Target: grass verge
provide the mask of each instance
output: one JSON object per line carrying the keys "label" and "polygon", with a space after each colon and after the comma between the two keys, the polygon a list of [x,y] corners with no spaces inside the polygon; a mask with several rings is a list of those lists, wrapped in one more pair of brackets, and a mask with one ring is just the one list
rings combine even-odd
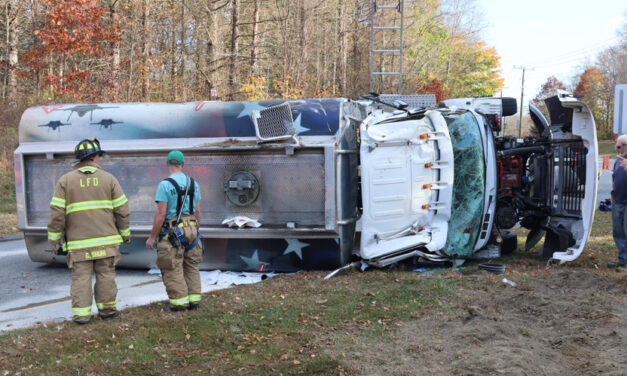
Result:
{"label": "grass verge", "polygon": [[325,343],[319,340],[325,332],[357,327],[370,341],[377,341],[389,335],[395,328],[394,322],[415,319],[431,310],[446,310],[449,298],[454,295],[461,280],[457,278],[416,279],[416,274],[380,270],[367,273],[353,274],[323,281],[324,272],[309,272],[287,277],[277,277],[254,286],[244,286],[212,293],[198,310],[181,313],[165,312],[156,304],[124,311],[122,319],[114,322],[95,322],[86,327],[65,323],[49,325],[43,328],[9,332],[0,338],[0,369],[13,374],[21,372],[31,374],[53,373],[58,374],[146,374],[181,373],[258,375],[291,373],[338,375],[347,373],[338,359],[324,351]]}
{"label": "grass verge", "polygon": [[[158,304],[124,310],[122,318],[111,322],[102,322],[96,318],[87,326],[77,326],[69,322],[44,324],[40,327],[13,331],[0,336],[0,374],[156,374],[278,375],[283,374],[327,375],[347,375],[356,373],[346,361],[346,355],[367,353],[371,347],[387,342],[404,323],[447,315],[468,290],[486,289],[485,279],[465,274],[464,270],[476,270],[477,261],[469,261],[458,271],[449,269],[426,274],[385,269],[339,275],[327,281],[321,279],[328,272],[305,272],[290,276],[277,277],[258,284],[217,291],[205,296],[200,309],[181,313],[167,312]],[[616,251],[607,229],[611,227],[610,213],[597,212],[594,228],[585,251],[576,261],[562,265],[563,268],[584,269],[612,278],[618,278],[615,272],[600,266],[616,258]],[[523,283],[550,271],[536,254],[541,244],[528,252],[519,251],[498,260],[507,265],[508,277]],[[523,250],[525,231],[519,230],[519,248]],[[378,359],[384,365],[387,359]]]}
{"label": "grass verge", "polygon": [[616,155],[615,146],[615,141],[613,140],[599,140],[598,143],[598,154],[599,156],[604,155],[610,155],[610,157],[614,157]]}
{"label": "grass verge", "polygon": [[0,168],[0,236],[14,234],[18,233],[17,223],[16,206],[14,175],[12,170]]}

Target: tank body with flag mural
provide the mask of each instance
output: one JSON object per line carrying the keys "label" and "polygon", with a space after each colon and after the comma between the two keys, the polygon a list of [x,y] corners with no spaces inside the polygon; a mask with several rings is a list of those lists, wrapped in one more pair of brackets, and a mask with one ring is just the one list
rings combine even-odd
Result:
{"label": "tank body with flag mural", "polygon": [[[155,255],[144,247],[153,220],[155,188],[168,171],[163,158],[172,149],[185,153],[185,171],[198,182],[202,192],[200,233],[205,251],[201,269],[293,271],[303,269],[334,269],[359,258],[372,265],[383,266],[406,260],[460,262],[488,250],[493,254],[502,250],[507,229],[517,223],[540,223],[533,236],[556,233],[569,239],[544,252],[549,257],[567,260],[576,258],[584,247],[592,218],[587,202],[594,209],[596,182],[596,136],[586,105],[569,96],[560,96],[552,106],[571,118],[568,124],[554,125],[545,119],[538,123],[545,136],[521,141],[498,136],[503,116],[515,113],[516,104],[505,98],[481,98],[446,101],[438,106],[433,95],[402,96],[368,95],[354,101],[342,98],[240,102],[66,104],[27,108],[19,125],[19,146],[14,155],[19,228],[23,230],[31,259],[40,262],[65,262],[64,257],[53,255],[47,244],[45,228],[54,182],[71,168],[73,148],[78,140],[97,136],[107,153],[100,163],[118,179],[129,200],[133,241],[120,247],[122,267],[154,267]],[[563,198],[554,201],[553,189]]]}

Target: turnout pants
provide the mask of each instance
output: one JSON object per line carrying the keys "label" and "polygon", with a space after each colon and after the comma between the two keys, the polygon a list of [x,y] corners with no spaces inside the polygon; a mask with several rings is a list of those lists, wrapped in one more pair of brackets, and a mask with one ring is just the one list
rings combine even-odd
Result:
{"label": "turnout pants", "polygon": [[[201,284],[198,264],[202,261],[203,255],[202,243],[201,241],[192,249],[185,251],[185,246],[173,247],[166,235],[157,243],[157,266],[161,269],[162,277],[169,299],[170,307],[177,308],[199,305],[201,298]],[[196,240],[198,233],[195,216],[183,216],[179,227],[182,231],[188,245],[193,244]]]}
{"label": "turnout pants", "polygon": [[97,307],[100,315],[104,317],[114,314],[117,310],[116,304],[117,288],[115,280],[115,266],[119,260],[120,256],[117,244],[117,246],[83,251],[73,251],[69,254],[68,261],[68,265],[72,272],[71,295],[72,301],[73,321],[85,322],[89,321],[91,317],[92,297],[92,275],[95,271],[96,281],[93,290]]}

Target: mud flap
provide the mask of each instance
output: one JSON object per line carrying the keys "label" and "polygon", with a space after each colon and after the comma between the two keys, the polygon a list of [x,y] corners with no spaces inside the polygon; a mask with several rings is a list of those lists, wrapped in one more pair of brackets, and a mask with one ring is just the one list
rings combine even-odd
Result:
{"label": "mud flap", "polygon": [[545,230],[543,228],[537,227],[532,229],[531,230],[528,235],[525,244],[525,251],[529,251],[531,249],[543,238],[545,234]]}
{"label": "mud flap", "polygon": [[573,246],[575,242],[574,238],[571,232],[565,229],[563,226],[559,225],[557,227],[548,225],[550,226],[546,226],[546,235],[543,248],[540,253],[542,257],[547,259],[552,257],[554,252],[565,252],[567,248]]}
{"label": "mud flap", "polygon": [[513,232],[509,231],[506,231],[502,233],[501,253],[504,254],[510,254],[516,251],[517,249],[517,234]]}

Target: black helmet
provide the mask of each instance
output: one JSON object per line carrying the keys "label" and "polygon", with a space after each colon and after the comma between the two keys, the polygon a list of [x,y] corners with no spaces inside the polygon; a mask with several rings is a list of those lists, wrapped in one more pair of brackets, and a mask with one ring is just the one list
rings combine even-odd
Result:
{"label": "black helmet", "polygon": [[75,150],[75,156],[77,160],[81,161],[87,158],[92,157],[96,155],[102,155],[103,152],[100,146],[99,142],[96,138],[92,137],[92,138],[82,140],[76,145]]}

